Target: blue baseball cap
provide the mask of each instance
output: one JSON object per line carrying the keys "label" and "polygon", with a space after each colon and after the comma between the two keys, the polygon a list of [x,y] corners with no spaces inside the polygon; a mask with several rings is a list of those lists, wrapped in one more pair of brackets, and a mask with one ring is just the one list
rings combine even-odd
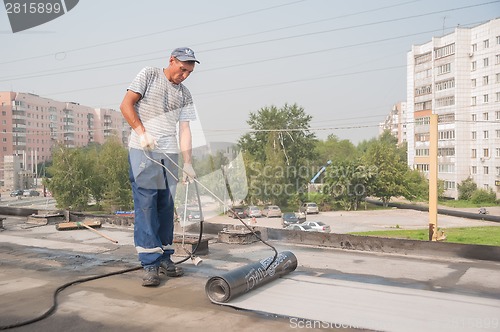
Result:
{"label": "blue baseball cap", "polygon": [[199,63],[200,63],[195,57],[194,51],[192,49],[185,47],[180,47],[182,48],[177,48],[172,51],[171,56],[175,57],[176,58],[180,61],[193,61]]}

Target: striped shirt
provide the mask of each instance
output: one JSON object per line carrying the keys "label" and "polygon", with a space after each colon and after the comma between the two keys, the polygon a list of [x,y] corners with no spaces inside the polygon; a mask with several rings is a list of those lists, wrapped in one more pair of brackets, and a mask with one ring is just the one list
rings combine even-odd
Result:
{"label": "striped shirt", "polygon": [[[178,85],[171,83],[166,77],[162,68],[147,67],[142,69],[127,89],[142,95],[140,99],[135,105],[135,110],[139,117],[147,132],[157,140],[156,152],[178,153],[179,149],[177,137],[177,123],[180,121],[192,121],[196,120],[196,115],[194,103],[190,92],[182,83]],[[129,148],[141,149],[138,135],[132,130],[129,143]]]}

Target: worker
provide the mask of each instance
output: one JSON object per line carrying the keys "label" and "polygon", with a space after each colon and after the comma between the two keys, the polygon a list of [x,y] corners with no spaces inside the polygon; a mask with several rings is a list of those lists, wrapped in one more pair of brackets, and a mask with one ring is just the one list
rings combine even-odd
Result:
{"label": "worker", "polygon": [[[134,242],[140,262],[144,269],[143,286],[160,286],[160,274],[175,277],[183,276],[184,270],[179,266],[175,265],[171,258],[173,253],[174,207],[175,192],[179,174],[178,163],[179,148],[183,159],[182,180],[192,182],[196,175],[192,165],[192,141],[190,121],[196,120],[195,106],[190,92],[183,82],[193,71],[198,62],[192,49],[185,47],[173,49],[166,68],[147,67],[141,70],[129,86],[120,107],[121,112],[132,129],[129,144],[129,158],[130,170],[129,175],[132,188],[134,207]],[[179,128],[177,140],[177,123]]]}

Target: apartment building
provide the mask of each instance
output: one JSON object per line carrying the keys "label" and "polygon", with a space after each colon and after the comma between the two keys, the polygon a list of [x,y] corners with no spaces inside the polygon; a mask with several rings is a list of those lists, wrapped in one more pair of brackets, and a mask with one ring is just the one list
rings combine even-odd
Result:
{"label": "apartment building", "polygon": [[129,127],[120,112],[109,109],[97,109],[72,102],[61,102],[29,93],[15,92],[0,92],[0,179],[9,181],[3,185],[10,188],[19,187],[19,183],[25,183],[20,179],[16,179],[16,174],[4,174],[5,170],[16,170],[24,174],[36,174],[37,165],[51,159],[52,149],[59,144],[69,147],[81,147],[93,143],[104,143],[109,136],[115,135],[125,144],[127,144]]}
{"label": "apartment building", "polygon": [[400,102],[392,106],[391,110],[384,120],[384,122],[379,123],[379,134],[382,134],[385,130],[389,130],[394,137],[398,139],[398,144],[401,144],[407,140],[406,135],[406,102]]}
{"label": "apartment building", "polygon": [[457,184],[470,176],[480,188],[492,188],[500,198],[500,19],[495,19],[471,28],[457,27],[454,32],[440,37],[435,37],[430,41],[421,45],[413,45],[411,50],[407,55],[407,120],[408,162],[410,166],[423,172],[429,172],[429,126],[431,114],[438,114],[438,178],[444,181],[447,197],[458,198]]}

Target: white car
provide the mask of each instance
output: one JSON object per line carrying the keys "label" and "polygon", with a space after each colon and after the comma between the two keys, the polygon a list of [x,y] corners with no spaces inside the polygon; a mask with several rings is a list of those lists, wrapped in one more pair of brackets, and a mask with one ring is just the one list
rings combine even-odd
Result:
{"label": "white car", "polygon": [[266,205],[262,211],[262,215],[263,215],[269,218],[274,217],[281,217],[282,215],[281,209],[278,206],[274,205],[268,205],[267,207]]}
{"label": "white car", "polygon": [[308,214],[317,214],[319,213],[319,209],[316,203],[310,202],[309,203],[305,203],[301,206],[300,211],[305,213]]}
{"label": "white car", "polygon": [[284,229],[289,230],[306,231],[314,231],[311,226],[306,225],[302,224],[293,224],[288,226]]}
{"label": "white car", "polygon": [[248,206],[245,210],[247,217],[262,217],[262,213],[259,207],[255,206]]}
{"label": "white car", "polygon": [[302,224],[310,227],[314,231],[329,233],[330,233],[331,230],[329,225],[324,224],[326,223],[315,221],[307,221]]}

